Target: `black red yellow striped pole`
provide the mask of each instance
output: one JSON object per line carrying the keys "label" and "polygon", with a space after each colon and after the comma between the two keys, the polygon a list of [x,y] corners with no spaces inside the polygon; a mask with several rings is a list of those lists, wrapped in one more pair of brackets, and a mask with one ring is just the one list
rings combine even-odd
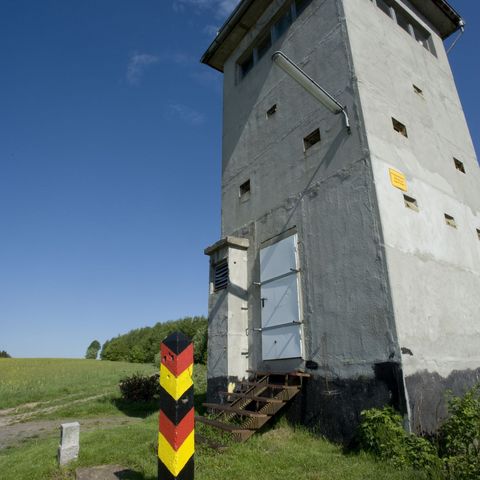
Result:
{"label": "black red yellow striped pole", "polygon": [[158,447],[158,480],[192,480],[194,476],[194,407],[193,372],[193,345],[189,338],[178,331],[167,337],[161,345],[160,388],[159,438]]}

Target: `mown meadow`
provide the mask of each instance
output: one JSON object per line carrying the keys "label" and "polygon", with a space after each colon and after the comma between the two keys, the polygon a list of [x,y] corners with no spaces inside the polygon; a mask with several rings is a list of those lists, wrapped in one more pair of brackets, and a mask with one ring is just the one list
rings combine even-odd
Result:
{"label": "mown meadow", "polygon": [[[80,421],[84,418],[114,417],[117,422],[108,426],[82,430],[80,459],[65,470],[56,466],[56,452],[58,444],[58,432],[45,434],[0,451],[0,479],[5,480],[48,480],[73,479],[76,467],[106,464],[120,464],[132,469],[131,479],[155,480],[157,466],[156,451],[158,424],[158,410],[156,404],[128,405],[121,401],[117,387],[119,379],[134,372],[153,373],[158,369],[150,365],[100,361],[58,360],[0,360],[0,405],[5,408],[31,402],[43,402],[40,410],[52,403],[62,408],[51,412],[41,412],[28,420],[42,418]],[[197,444],[195,461],[197,480],[217,480],[224,477],[232,480],[293,478],[301,480],[379,480],[409,480],[423,477],[409,469],[398,471],[366,454],[345,454],[340,447],[319,438],[300,428],[294,428],[281,419],[272,427],[243,444],[229,444],[226,450],[219,451],[204,444]],[[196,406],[200,407],[205,395],[205,367],[199,364],[195,368]],[[90,399],[80,404],[73,404],[68,398],[91,397],[106,391],[106,397]],[[201,427],[201,435],[219,440],[215,435]],[[23,409],[35,412],[35,405]]]}

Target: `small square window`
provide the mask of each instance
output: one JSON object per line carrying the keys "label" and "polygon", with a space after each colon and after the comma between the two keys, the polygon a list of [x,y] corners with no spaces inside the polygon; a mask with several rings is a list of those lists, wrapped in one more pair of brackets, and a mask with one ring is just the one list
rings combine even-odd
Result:
{"label": "small square window", "polygon": [[239,193],[240,197],[245,198],[245,197],[250,195],[251,188],[250,181],[251,180],[247,180],[247,181],[240,185],[239,189]]}
{"label": "small square window", "polygon": [[303,139],[304,146],[304,150],[306,151],[321,141],[321,138],[320,131],[318,128],[312,132]]}
{"label": "small square window", "polygon": [[394,130],[402,135],[407,138],[408,138],[407,130],[406,126],[394,118],[392,118],[393,128]]}
{"label": "small square window", "polygon": [[420,211],[419,210],[418,204],[416,199],[412,197],[405,195],[404,196],[404,201],[405,207],[410,209],[416,212]]}
{"label": "small square window", "polygon": [[266,113],[267,117],[268,118],[269,118],[275,114],[277,110],[277,105],[275,104],[269,109],[268,109]]}
{"label": "small square window", "polygon": [[454,164],[456,169],[462,173],[466,174],[465,168],[463,162],[455,158],[454,157]]}
{"label": "small square window", "polygon": [[423,96],[423,90],[414,84],[413,85],[414,92],[421,96]]}
{"label": "small square window", "polygon": [[453,216],[446,214],[444,214],[446,224],[450,226],[450,227],[457,228],[457,225]]}

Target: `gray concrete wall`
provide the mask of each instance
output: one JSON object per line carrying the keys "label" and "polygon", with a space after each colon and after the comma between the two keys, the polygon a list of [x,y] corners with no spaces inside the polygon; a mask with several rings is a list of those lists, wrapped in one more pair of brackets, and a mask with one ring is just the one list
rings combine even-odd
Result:
{"label": "gray concrete wall", "polygon": [[[330,389],[337,378],[365,384],[379,379],[374,365],[389,363],[399,366],[400,354],[397,342],[374,184],[348,48],[341,1],[316,0],[270,51],[281,50],[348,107],[352,123],[352,134],[347,133],[341,116],[334,116],[297,85],[266,56],[243,80],[238,81],[237,60],[270,19],[281,2],[274,2],[261,19],[258,26],[246,37],[225,66],[222,198],[222,235],[247,236],[250,240],[249,313],[249,331],[260,326],[260,305],[257,287],[252,283],[259,280],[259,249],[274,237],[290,229],[298,231],[302,282],[306,359],[319,363],[311,384],[311,415],[316,419],[322,407],[314,395],[319,389],[340,405],[344,401],[346,411],[354,404],[355,413],[345,412],[345,424],[353,423],[368,396],[375,403],[371,392],[358,399],[346,388]],[[261,368],[260,333],[249,336],[251,368]],[[323,140],[305,153],[303,149],[302,139],[319,126]],[[251,198],[244,203],[239,199],[238,188],[247,178],[251,181]],[[297,362],[270,362],[267,368],[288,369],[304,365]],[[277,113],[267,120],[266,111],[274,104],[278,105]],[[390,394],[381,395],[381,402],[389,401]]]}
{"label": "gray concrete wall", "polygon": [[[230,382],[248,377],[248,270],[248,242],[243,239],[236,239],[228,238],[207,249],[205,253],[210,256],[209,312],[208,323],[208,362],[207,366],[208,388],[208,395],[211,400],[219,400],[218,391],[227,391]],[[229,280],[226,288],[215,291],[214,282],[215,264],[227,260],[229,275]]]}
{"label": "gray concrete wall", "polygon": [[[480,171],[444,47],[440,38],[425,19],[419,17],[406,1],[399,3],[433,35],[438,58],[426,51],[369,0],[344,0],[349,38],[375,180],[400,347],[404,348],[403,365],[410,397],[414,427],[418,430],[433,430],[437,416],[445,414],[441,402],[445,388],[454,386],[458,394],[479,377],[480,354],[480,245],[476,232],[480,225]],[[389,167],[406,174],[409,195],[418,201],[419,213],[405,208],[402,191],[393,187],[389,178]],[[408,138],[403,137],[392,129],[392,116],[408,126]],[[466,174],[456,171],[453,156],[465,163]],[[446,226],[444,212],[455,217],[457,228]],[[423,95],[414,92],[413,83],[423,90]]]}

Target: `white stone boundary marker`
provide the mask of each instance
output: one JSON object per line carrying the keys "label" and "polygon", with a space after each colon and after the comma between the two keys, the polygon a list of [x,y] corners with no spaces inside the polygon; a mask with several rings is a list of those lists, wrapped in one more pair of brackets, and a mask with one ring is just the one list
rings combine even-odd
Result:
{"label": "white stone boundary marker", "polygon": [[58,453],[58,460],[60,467],[78,458],[79,449],[80,425],[78,422],[61,424],[61,438]]}

